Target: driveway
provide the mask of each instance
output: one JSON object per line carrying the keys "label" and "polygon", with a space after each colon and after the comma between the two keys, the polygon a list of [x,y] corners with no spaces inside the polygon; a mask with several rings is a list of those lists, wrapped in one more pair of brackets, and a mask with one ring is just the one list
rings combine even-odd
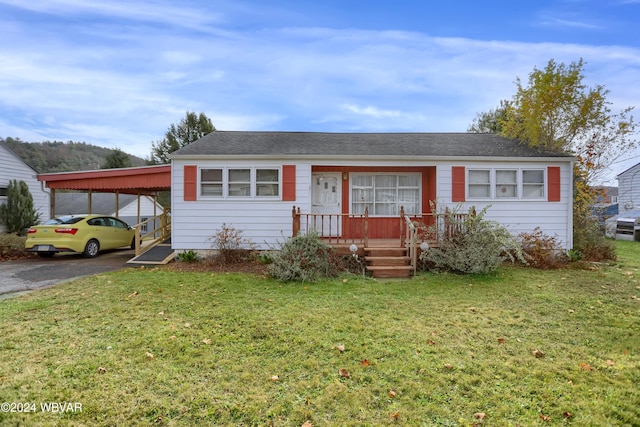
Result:
{"label": "driveway", "polygon": [[36,258],[21,260],[0,262],[0,299],[16,295],[17,293],[45,288],[80,277],[118,270],[131,266],[125,263],[134,256],[134,251],[129,249],[101,252],[96,258],[86,258],[76,254],[58,254],[51,258]]}

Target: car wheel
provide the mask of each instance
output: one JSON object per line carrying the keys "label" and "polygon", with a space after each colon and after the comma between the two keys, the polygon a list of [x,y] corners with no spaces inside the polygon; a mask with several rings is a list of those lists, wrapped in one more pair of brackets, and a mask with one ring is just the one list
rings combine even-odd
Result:
{"label": "car wheel", "polygon": [[97,256],[99,251],[100,246],[99,242],[95,239],[90,239],[87,243],[83,252],[83,256],[88,258]]}
{"label": "car wheel", "polygon": [[45,252],[38,252],[38,255],[43,258],[50,258],[54,256],[55,252],[53,251],[49,251]]}

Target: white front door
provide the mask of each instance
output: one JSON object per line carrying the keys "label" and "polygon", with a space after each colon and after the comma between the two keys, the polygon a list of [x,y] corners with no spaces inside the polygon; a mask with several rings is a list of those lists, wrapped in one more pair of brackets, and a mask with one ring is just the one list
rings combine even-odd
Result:
{"label": "white front door", "polygon": [[310,220],[309,228],[315,228],[320,236],[325,237],[334,236],[340,236],[341,228],[341,203],[342,199],[341,192],[341,173],[318,173],[312,175],[312,214],[316,214]]}

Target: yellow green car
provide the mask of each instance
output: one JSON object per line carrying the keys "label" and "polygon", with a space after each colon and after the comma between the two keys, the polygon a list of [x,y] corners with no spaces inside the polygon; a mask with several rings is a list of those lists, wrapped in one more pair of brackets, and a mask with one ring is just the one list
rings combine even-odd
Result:
{"label": "yellow green car", "polygon": [[53,218],[40,225],[29,228],[25,245],[25,251],[34,252],[43,257],[50,257],[59,252],[72,252],[81,253],[86,257],[96,257],[100,251],[125,247],[135,248],[135,229],[125,222],[117,218],[103,215],[69,215]]}

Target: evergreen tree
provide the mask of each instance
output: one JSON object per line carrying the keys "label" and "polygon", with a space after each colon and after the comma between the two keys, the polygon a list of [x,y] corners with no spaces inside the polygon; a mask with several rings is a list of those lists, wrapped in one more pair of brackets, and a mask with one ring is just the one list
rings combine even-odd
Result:
{"label": "evergreen tree", "polygon": [[127,154],[118,148],[115,148],[105,159],[105,161],[101,167],[101,169],[105,169],[124,168],[133,167],[131,160],[128,154]]}
{"label": "evergreen tree", "polygon": [[167,164],[170,162],[169,157],[171,153],[216,130],[211,121],[203,112],[198,115],[193,112],[187,112],[185,117],[180,121],[178,125],[172,124],[166,133],[164,139],[152,144],[152,150],[150,160],[150,164]]}
{"label": "evergreen tree", "polygon": [[34,207],[33,198],[25,181],[18,181],[14,179],[9,184],[7,191],[7,198],[6,203],[0,206],[0,220],[6,228],[7,232],[20,234],[24,233],[25,229],[39,222],[40,214],[35,211]]}

